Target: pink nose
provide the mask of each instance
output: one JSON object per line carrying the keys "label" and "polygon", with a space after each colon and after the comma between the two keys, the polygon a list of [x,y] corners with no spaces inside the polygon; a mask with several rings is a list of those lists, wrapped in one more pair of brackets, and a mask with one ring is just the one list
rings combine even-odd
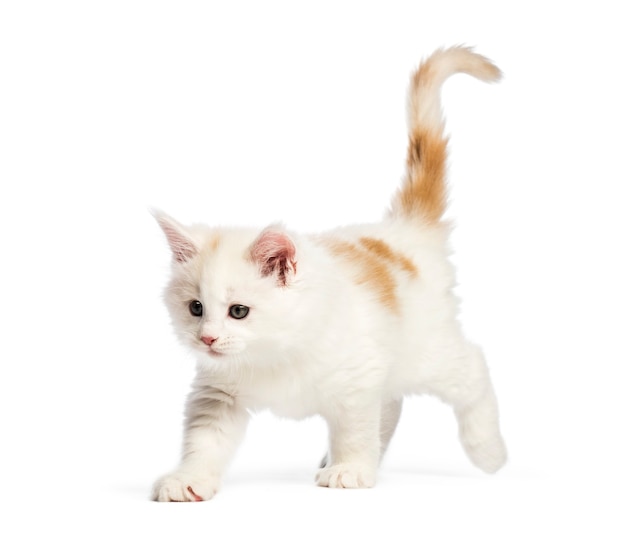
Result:
{"label": "pink nose", "polygon": [[211,346],[217,339],[217,338],[209,336],[205,336],[201,337],[201,339],[207,346]]}

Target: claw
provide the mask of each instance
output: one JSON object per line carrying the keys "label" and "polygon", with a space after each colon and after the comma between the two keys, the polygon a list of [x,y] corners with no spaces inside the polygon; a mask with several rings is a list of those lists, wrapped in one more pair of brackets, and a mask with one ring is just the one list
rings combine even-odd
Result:
{"label": "claw", "polygon": [[197,503],[204,500],[194,492],[191,486],[188,486],[187,489]]}

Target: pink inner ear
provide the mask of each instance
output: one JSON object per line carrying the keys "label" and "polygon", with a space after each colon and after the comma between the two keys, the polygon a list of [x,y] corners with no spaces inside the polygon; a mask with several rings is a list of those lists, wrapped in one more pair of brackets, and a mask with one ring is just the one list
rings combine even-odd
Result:
{"label": "pink inner ear", "polygon": [[272,230],[265,230],[259,237],[252,246],[251,251],[251,258],[259,265],[262,276],[276,275],[281,285],[286,285],[288,276],[296,273],[295,246],[289,237],[282,233]]}
{"label": "pink inner ear", "polygon": [[196,246],[180,234],[174,233],[171,234],[166,231],[166,235],[175,258],[177,262],[182,263],[187,261],[193,257],[197,252]]}
{"label": "pink inner ear", "polygon": [[173,254],[175,260],[180,263],[184,263],[193,257],[198,251],[195,245],[189,237],[185,235],[182,229],[178,227],[175,223],[164,217],[158,217],[157,220],[165,234]]}

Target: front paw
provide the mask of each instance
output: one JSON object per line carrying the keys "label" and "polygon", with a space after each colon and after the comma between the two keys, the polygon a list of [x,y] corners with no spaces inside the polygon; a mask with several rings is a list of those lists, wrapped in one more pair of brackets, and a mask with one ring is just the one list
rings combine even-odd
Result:
{"label": "front paw", "polygon": [[330,466],[319,470],[315,480],[319,486],[333,488],[370,488],[374,486],[376,481],[375,471],[358,464],[352,464],[344,463]]}
{"label": "front paw", "polygon": [[184,472],[175,472],[160,479],[154,484],[152,495],[153,500],[161,502],[195,502],[209,500],[215,495],[219,488],[219,479],[214,476],[202,477]]}

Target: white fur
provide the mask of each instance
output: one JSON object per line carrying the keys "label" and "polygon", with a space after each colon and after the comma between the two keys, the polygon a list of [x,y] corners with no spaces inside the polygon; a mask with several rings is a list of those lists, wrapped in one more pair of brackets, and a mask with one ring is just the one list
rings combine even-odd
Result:
{"label": "white fur", "polygon": [[[499,429],[496,401],[482,352],[464,338],[457,320],[458,304],[452,292],[454,273],[448,258],[448,230],[442,223],[428,224],[391,214],[382,223],[342,228],[321,236],[306,236],[280,229],[295,249],[294,268],[281,277],[266,274],[251,258],[251,249],[264,233],[257,229],[217,229],[201,226],[185,227],[160,212],[155,214],[173,249],[173,273],[165,296],[176,333],[198,356],[197,375],[188,401],[183,458],[176,472],[156,482],[153,497],[160,501],[210,499],[217,491],[221,476],[244,434],[249,412],[267,407],[279,415],[298,418],[319,414],[329,423],[330,449],[316,478],[319,485],[333,487],[370,487],[375,484],[377,467],[397,424],[404,395],[429,393],[452,405],[458,420],[460,439],[470,459],[485,472],[495,472],[505,463],[506,453]],[[358,265],[334,254],[327,242],[337,238],[354,244],[362,237],[379,239],[418,267],[415,275],[397,269],[393,272],[397,305],[394,309],[383,304],[370,287],[359,282]],[[227,311],[233,303],[248,306],[251,311],[245,319],[232,319]],[[198,318],[189,312],[189,301],[200,300],[205,314]],[[206,336],[217,339],[209,348],[201,338]],[[272,257],[265,249],[257,256]]]}
{"label": "white fur", "polygon": [[[262,277],[253,263],[246,259],[247,250],[258,232],[243,230],[222,231],[222,244],[213,252],[204,251],[202,228],[188,233],[202,252],[185,264],[174,263],[174,274],[167,293],[167,301],[177,334],[198,353],[198,373],[189,402],[184,458],[178,472],[157,482],[154,496],[159,500],[191,500],[187,487],[206,500],[217,491],[220,476],[244,433],[248,410],[269,408],[279,415],[300,418],[320,413],[328,422],[331,434],[329,467],[323,468],[316,479],[320,485],[336,487],[368,487],[374,485],[376,468],[396,425],[401,397],[414,393],[431,393],[452,405],[459,420],[460,438],[471,460],[486,472],[494,472],[505,462],[505,449],[498,429],[496,404],[481,350],[465,341],[456,318],[457,301],[451,290],[455,282],[448,258],[446,229],[390,219],[378,225],[347,227],[332,234],[353,240],[360,236],[383,237],[392,247],[413,260],[420,273],[413,279],[405,275],[397,292],[401,302],[398,314],[381,305],[368,289],[355,283],[351,267],[331,255],[318,239],[289,233],[297,249],[297,275],[288,287],[278,287],[272,277]],[[251,307],[250,317],[238,321],[227,316],[228,306],[234,302]],[[185,303],[192,299],[202,300],[208,315],[200,319],[191,316]],[[218,337],[213,356],[199,338],[203,335]]]}

